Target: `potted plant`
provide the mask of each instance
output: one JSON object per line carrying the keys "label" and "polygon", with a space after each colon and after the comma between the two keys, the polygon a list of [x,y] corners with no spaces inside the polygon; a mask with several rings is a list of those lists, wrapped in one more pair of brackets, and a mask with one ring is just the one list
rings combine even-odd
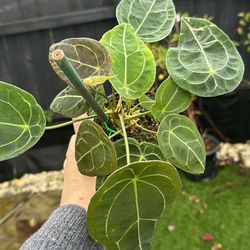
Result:
{"label": "potted plant", "polygon": [[[244,68],[242,60],[234,45],[223,31],[207,20],[196,18],[182,18],[181,36],[177,47],[168,50],[166,64],[170,77],[161,84],[156,93],[155,100],[145,102],[143,96],[149,91],[155,80],[155,63],[152,53],[146,44],[160,40],[169,34],[175,22],[175,9],[172,0],[157,0],[152,2],[144,0],[122,0],[118,6],[116,13],[119,24],[111,30],[104,34],[100,41],[87,38],[69,38],[51,46],[49,54],[50,63],[55,71],[69,86],[55,98],[51,106],[52,110],[68,117],[75,117],[87,111],[89,116],[83,118],[76,139],[76,158],[79,170],[83,175],[98,176],[100,185],[90,204],[88,211],[88,227],[90,236],[108,249],[151,249],[154,230],[158,219],[169,203],[173,202],[181,192],[181,182],[176,167],[190,173],[203,173],[206,155],[202,138],[193,122],[187,117],[179,114],[189,107],[193,95],[206,96],[214,96],[229,92],[236,88],[242,79]],[[28,93],[12,85],[0,82],[0,161],[19,155],[35,144],[46,130],[62,127],[74,121],[46,128],[44,114],[34,98]],[[135,128],[157,136],[158,144],[145,141],[140,143],[135,139],[128,136],[128,132]],[[157,132],[141,125],[140,118],[149,116],[160,124]],[[112,87],[112,96],[108,99],[103,90],[103,84],[108,80]],[[149,110],[141,111],[140,105]]]}

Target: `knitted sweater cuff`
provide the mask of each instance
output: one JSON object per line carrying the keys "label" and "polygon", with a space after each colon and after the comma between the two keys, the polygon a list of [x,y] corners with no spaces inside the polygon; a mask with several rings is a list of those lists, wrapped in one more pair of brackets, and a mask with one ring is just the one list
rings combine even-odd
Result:
{"label": "knitted sweater cuff", "polygon": [[86,218],[86,211],[81,207],[77,205],[66,205],[55,210],[49,218],[39,230],[30,238],[29,238],[21,248],[21,250],[49,249],[58,250],[66,249],[68,250],[72,249],[76,250],[81,249],[96,250],[102,249],[102,247],[94,242],[89,236],[87,231]]}

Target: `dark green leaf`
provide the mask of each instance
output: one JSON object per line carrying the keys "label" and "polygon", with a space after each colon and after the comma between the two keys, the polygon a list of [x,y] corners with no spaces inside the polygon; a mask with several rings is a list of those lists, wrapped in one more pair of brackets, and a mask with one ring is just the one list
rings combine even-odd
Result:
{"label": "dark green leaf", "polygon": [[160,125],[158,131],[158,139],[159,145],[163,154],[172,164],[181,169],[187,172],[194,173],[203,173],[204,171],[206,154],[204,144],[201,136],[195,125],[193,123],[188,117],[174,114],[170,114],[165,116]]}
{"label": "dark green leaf", "polygon": [[151,108],[152,113],[155,118],[159,121],[160,121],[169,113],[178,113],[182,112],[187,109],[189,105],[190,105],[192,100],[192,96],[190,92],[187,91],[182,89],[176,85],[170,77],[164,81],[157,90],[156,94],[155,103]]}
{"label": "dark green leaf", "polygon": [[35,99],[32,95],[17,87],[0,81],[0,150],[0,161],[9,159],[17,156],[21,154],[31,148],[40,138],[44,134],[46,120],[42,109],[37,103]]}
{"label": "dark green leaf", "polygon": [[244,71],[244,66],[240,55],[232,42],[227,35],[214,24],[205,19],[195,18],[182,18],[181,25],[181,35],[177,48],[169,48],[167,56],[167,68],[171,77],[178,86],[191,92],[197,95],[207,97],[221,95],[230,92],[236,88],[242,79]]}
{"label": "dark green leaf", "polygon": [[[128,138],[129,147],[130,153],[130,162],[143,161],[156,160],[160,160],[164,161],[165,159],[158,145],[152,144],[153,143],[143,142],[139,143],[136,139],[132,138]],[[124,139],[120,139],[114,143],[115,148],[117,157],[117,168],[120,168],[126,165],[127,165],[125,143]],[[108,176],[104,177],[98,177],[97,180],[96,189],[98,190],[100,186],[104,183]]]}
{"label": "dark green leaf", "polygon": [[77,134],[75,150],[75,154],[78,168],[81,173],[85,175],[92,176],[101,176],[108,175],[113,172],[116,168],[116,154],[115,149],[113,144],[105,133],[101,127],[94,122],[90,120],[84,120],[81,124],[79,130]]}
{"label": "dark green leaf", "polygon": [[59,77],[70,86],[73,87],[71,83],[54,60],[53,61],[52,56],[53,51],[59,49],[63,50],[64,54],[66,55],[73,67],[76,71],[82,80],[89,78],[90,82],[92,77],[94,82],[96,81],[99,83],[106,80],[105,76],[108,76],[111,66],[111,59],[106,48],[98,41],[88,38],[70,38],[62,41],[51,46],[49,52],[49,60],[54,70]]}
{"label": "dark green leaf", "polygon": [[97,191],[106,180],[108,176],[97,176],[96,181],[96,189]]}
{"label": "dark green leaf", "polygon": [[174,25],[176,16],[174,4],[173,4],[172,0],[145,0],[141,1],[135,0],[122,0],[118,6],[116,13],[119,24],[126,23],[131,24],[134,28],[138,36],[143,40],[147,42],[154,42],[159,41],[166,37],[171,31]]}
{"label": "dark green leaf", "polygon": [[73,118],[79,116],[84,113],[88,110],[89,106],[84,99],[79,93],[78,91],[68,86],[67,88],[66,88],[57,95],[51,104],[50,108],[53,112],[57,113],[66,117]]}
{"label": "dark green leaf", "polygon": [[167,205],[174,201],[180,193],[181,187],[181,183],[180,178],[175,168],[171,165],[165,162],[159,161],[149,161],[147,162],[136,162],[119,169],[109,176],[106,181],[96,193],[92,199],[89,206],[87,222],[89,231],[94,240],[95,240],[110,250],[119,249],[136,249],[151,250],[151,245],[152,235],[157,221],[161,214],[166,209]]}
{"label": "dark green leaf", "polygon": [[143,95],[143,96],[139,98],[140,105],[143,109],[148,110],[150,110],[152,106],[155,102],[155,101],[146,95]]}
{"label": "dark green leaf", "polygon": [[[133,162],[139,161],[158,160],[163,160],[165,159],[161,152],[161,151],[158,145],[152,144],[153,143],[143,142],[139,143],[136,139],[132,138],[128,138],[130,153],[130,161]],[[117,140],[114,144],[117,156],[117,167],[119,168],[124,166],[127,165],[126,160],[126,156],[125,143],[124,139]]]}
{"label": "dark green leaf", "polygon": [[150,89],[154,82],[155,78],[155,64],[153,55],[149,48],[138,38],[132,26],[127,24],[121,24],[106,33],[100,41],[107,47],[113,62],[112,67],[110,81],[113,86],[121,96],[127,98],[132,99],[136,99],[140,97],[144,94]]}

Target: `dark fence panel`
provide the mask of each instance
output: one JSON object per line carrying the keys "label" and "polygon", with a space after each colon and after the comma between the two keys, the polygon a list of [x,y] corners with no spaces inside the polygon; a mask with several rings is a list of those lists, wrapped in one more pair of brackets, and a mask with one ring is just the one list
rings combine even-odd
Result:
{"label": "dark fence panel", "polygon": [[52,71],[47,59],[48,55],[48,49],[51,44],[69,37],[89,37],[99,39],[105,31],[111,28],[115,25],[115,12],[114,1],[110,0],[93,0],[89,1],[83,0],[6,0],[2,0],[0,4],[0,79],[7,82],[12,83],[32,93],[44,108],[48,108],[53,97],[65,86]]}

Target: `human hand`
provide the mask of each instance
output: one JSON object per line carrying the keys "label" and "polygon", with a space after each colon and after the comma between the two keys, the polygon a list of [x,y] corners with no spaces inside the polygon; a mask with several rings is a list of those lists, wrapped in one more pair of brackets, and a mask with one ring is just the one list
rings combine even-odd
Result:
{"label": "human hand", "polygon": [[[96,177],[91,177],[82,175],[78,170],[75,158],[75,145],[76,135],[73,135],[71,138],[66,155],[66,158],[64,164],[64,178],[63,189],[61,199],[61,206],[69,204],[75,204],[87,209],[91,199],[95,192]],[[75,131],[76,133],[79,127],[79,123],[74,124]]]}

